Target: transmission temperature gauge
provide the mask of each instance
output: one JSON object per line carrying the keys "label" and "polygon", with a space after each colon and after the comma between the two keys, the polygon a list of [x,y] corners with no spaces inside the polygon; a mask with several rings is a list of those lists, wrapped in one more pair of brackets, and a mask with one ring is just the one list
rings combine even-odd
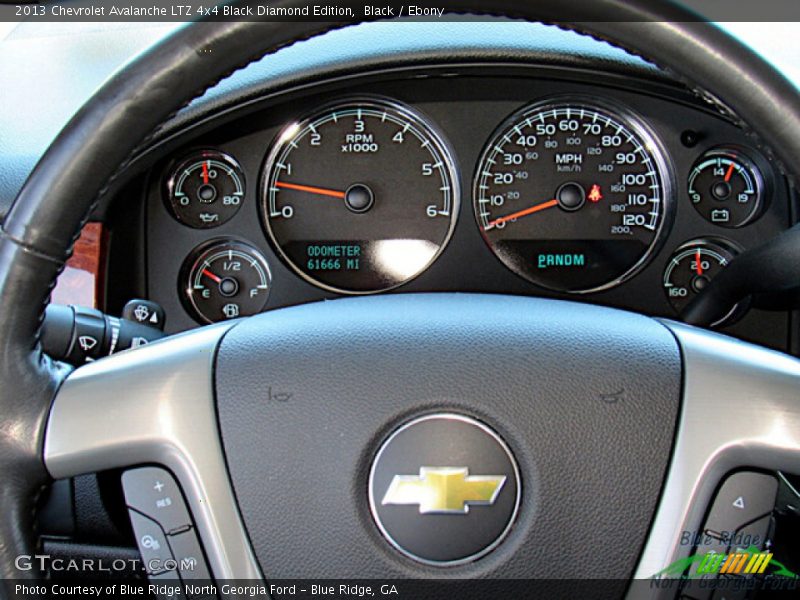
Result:
{"label": "transmission temperature gauge", "polygon": [[208,323],[256,314],[264,308],[270,291],[271,275],[266,259],[257,249],[246,243],[230,240],[216,240],[203,245],[191,253],[184,263],[181,273],[180,283],[183,300],[188,310],[199,322]]}

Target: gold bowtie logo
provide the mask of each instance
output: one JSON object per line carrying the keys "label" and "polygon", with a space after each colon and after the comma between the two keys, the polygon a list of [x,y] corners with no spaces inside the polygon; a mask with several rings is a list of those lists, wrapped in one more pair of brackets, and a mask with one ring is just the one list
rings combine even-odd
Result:
{"label": "gold bowtie logo", "polygon": [[468,514],[470,505],[493,505],[506,480],[506,476],[469,476],[468,467],[421,467],[418,475],[395,475],[382,501],[382,505],[419,505],[419,513],[424,514],[429,513]]}

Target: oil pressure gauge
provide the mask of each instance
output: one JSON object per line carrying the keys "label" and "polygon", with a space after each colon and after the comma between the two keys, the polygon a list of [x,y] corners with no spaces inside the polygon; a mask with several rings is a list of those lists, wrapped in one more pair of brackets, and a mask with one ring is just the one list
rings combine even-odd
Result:
{"label": "oil pressure gauge", "polygon": [[[668,299],[677,314],[681,313],[686,307],[738,253],[738,249],[728,240],[704,238],[690,241],[680,246],[670,259],[664,272],[663,285]],[[712,325],[719,325],[729,322],[742,313],[744,308],[738,304],[722,319]]]}
{"label": "oil pressure gauge", "polygon": [[181,291],[186,307],[199,322],[209,323],[251,315],[260,312],[265,306],[271,286],[271,276],[267,262],[261,252],[249,244],[231,240],[216,240],[200,246],[185,261],[181,273]]}
{"label": "oil pressure gauge", "polygon": [[168,208],[177,221],[194,228],[203,229],[216,227],[230,220],[238,211],[244,198],[245,190],[244,176],[241,167],[232,157],[220,152],[209,150],[202,150],[186,158],[173,171],[167,182],[166,189]]}

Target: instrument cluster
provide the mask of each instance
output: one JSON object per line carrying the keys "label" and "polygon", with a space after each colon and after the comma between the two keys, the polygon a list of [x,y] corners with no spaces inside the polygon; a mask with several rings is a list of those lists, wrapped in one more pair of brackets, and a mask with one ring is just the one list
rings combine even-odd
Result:
{"label": "instrument cluster", "polygon": [[[621,306],[674,317],[746,246],[768,231],[789,225],[786,192],[768,160],[733,125],[699,107],[682,105],[667,97],[611,89],[604,95],[578,82],[547,86],[535,81],[511,98],[448,99],[447,85],[440,81],[418,102],[400,86],[365,85],[363,93],[330,93],[328,100],[284,105],[280,110],[247,117],[187,144],[154,172],[149,219],[150,247],[184,254],[173,275],[183,309],[197,324],[232,319],[303,300],[297,289],[307,290],[305,301],[345,294],[370,294],[389,291],[497,291],[579,299]],[[742,305],[726,317],[726,325],[742,318],[748,309]],[[271,298],[285,285],[295,290],[273,302]],[[753,226],[777,206],[761,231]],[[692,114],[694,123],[680,122],[681,114]],[[422,284],[415,281],[437,270]]]}

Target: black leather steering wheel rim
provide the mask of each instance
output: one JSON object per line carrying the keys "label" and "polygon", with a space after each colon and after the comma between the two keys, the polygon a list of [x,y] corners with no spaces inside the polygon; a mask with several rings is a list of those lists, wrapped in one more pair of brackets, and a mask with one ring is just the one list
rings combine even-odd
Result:
{"label": "black leather steering wheel rim", "polygon": [[[169,117],[228,74],[269,53],[296,42],[348,24],[343,22],[317,23],[309,22],[277,23],[200,23],[181,29],[130,64],[105,84],[68,124],[42,158],[18,196],[0,232],[0,293],[4,301],[0,320],[0,415],[0,504],[0,575],[5,581],[24,575],[14,569],[15,556],[31,553],[35,541],[34,514],[37,496],[49,480],[42,460],[44,429],[50,404],[66,370],[43,355],[38,340],[38,330],[49,293],[71,250],[72,245],[99,198],[115,188],[130,161]],[[451,12],[502,16],[554,23],[611,42],[657,63],[759,136],[761,147],[787,167],[800,152],[800,95],[790,83],[755,54],[712,25],[666,0],[579,0],[566,9],[562,1],[549,0],[533,3],[522,1],[446,0],[439,5]],[[275,7],[301,4],[292,0],[272,2]]]}

